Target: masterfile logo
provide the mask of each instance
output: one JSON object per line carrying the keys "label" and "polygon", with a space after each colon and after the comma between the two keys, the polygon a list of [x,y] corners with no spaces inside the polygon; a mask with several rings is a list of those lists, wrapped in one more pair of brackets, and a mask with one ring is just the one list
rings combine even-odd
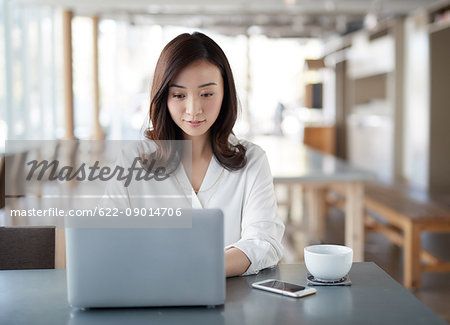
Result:
{"label": "masterfile logo", "polygon": [[57,159],[50,162],[47,160],[37,161],[39,160],[33,160],[27,163],[31,168],[26,178],[29,182],[35,176],[36,180],[40,181],[44,177],[45,173],[49,171],[49,175],[48,180],[52,181],[56,180],[61,181],[70,181],[75,179],[79,181],[93,181],[97,180],[104,181],[108,181],[115,177],[119,181],[125,181],[123,186],[128,187],[133,178],[137,181],[143,180],[147,181],[153,179],[157,181],[165,181],[169,176],[165,167],[160,166],[155,169],[156,159],[149,160],[141,157],[135,157],[130,167],[125,168],[116,164],[114,168],[107,166],[100,167],[100,162],[96,160],[93,166],[87,166],[84,162],[77,168],[70,166],[66,166],[60,167],[60,163]]}

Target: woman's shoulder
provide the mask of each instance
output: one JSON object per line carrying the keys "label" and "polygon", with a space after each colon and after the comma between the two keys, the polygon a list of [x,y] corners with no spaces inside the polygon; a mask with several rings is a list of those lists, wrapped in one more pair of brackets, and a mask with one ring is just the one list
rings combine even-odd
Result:
{"label": "woman's shoulder", "polygon": [[231,135],[229,139],[230,143],[234,145],[239,144],[241,144],[246,150],[247,163],[257,160],[266,155],[265,151],[258,145],[246,139],[238,139],[235,135]]}

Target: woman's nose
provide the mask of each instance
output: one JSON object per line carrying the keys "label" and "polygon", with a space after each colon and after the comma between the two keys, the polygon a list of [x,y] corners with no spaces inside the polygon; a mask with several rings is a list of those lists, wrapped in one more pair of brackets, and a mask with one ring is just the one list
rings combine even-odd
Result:
{"label": "woman's nose", "polygon": [[202,112],[201,102],[198,100],[191,98],[186,102],[186,113],[189,115],[194,117]]}

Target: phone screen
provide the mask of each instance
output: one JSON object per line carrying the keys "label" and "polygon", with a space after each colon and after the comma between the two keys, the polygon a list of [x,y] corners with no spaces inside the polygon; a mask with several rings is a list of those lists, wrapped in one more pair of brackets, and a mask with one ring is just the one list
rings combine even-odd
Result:
{"label": "phone screen", "polygon": [[289,283],[280,281],[271,281],[264,283],[260,284],[260,286],[269,287],[273,288],[290,292],[295,292],[300,291],[305,289],[305,287]]}

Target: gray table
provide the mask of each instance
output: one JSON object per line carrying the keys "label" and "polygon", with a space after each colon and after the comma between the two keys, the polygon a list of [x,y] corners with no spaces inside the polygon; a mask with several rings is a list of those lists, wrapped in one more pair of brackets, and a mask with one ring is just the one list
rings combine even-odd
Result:
{"label": "gray table", "polygon": [[231,278],[227,280],[227,298],[224,306],[213,308],[200,307],[178,308],[101,309],[83,311],[70,308],[67,304],[65,274],[65,270],[46,270],[0,271],[0,324],[71,324],[197,324],[349,324],[447,324],[444,321],[373,263],[354,263],[350,275],[353,285],[349,287],[316,287],[318,292],[314,295],[298,299],[283,296],[250,288],[251,283],[265,279],[274,278],[305,285],[306,270],[303,264],[287,265],[280,265],[272,269],[265,270],[254,276]]}
{"label": "gray table", "polygon": [[363,202],[364,194],[364,181],[375,180],[375,174],[353,166],[345,161],[335,157],[312,149],[297,141],[283,137],[265,136],[258,136],[251,140],[261,146],[266,152],[274,179],[274,183],[300,184],[304,186],[308,212],[308,233],[316,235],[322,240],[325,232],[325,218],[326,212],[325,195],[327,186],[334,184],[343,186],[346,192],[345,217],[345,244],[354,250],[354,261],[361,263],[364,259],[364,224],[363,220],[364,212]]}

